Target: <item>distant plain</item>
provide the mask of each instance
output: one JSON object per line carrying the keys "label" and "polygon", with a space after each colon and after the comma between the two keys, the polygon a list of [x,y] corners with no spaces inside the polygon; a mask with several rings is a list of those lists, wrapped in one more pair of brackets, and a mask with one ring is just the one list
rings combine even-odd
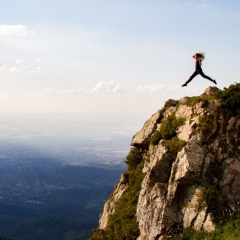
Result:
{"label": "distant plain", "polygon": [[124,161],[130,147],[131,138],[139,126],[134,119],[126,121],[120,120],[114,117],[90,118],[86,116],[57,114],[51,115],[40,114],[26,115],[6,115],[2,114],[0,120],[0,236],[10,237],[22,240],[32,239],[63,240],[87,239],[91,234],[91,229],[97,227],[99,216],[102,210],[103,204],[112,192],[115,184],[119,181],[120,174],[124,172],[126,167]]}

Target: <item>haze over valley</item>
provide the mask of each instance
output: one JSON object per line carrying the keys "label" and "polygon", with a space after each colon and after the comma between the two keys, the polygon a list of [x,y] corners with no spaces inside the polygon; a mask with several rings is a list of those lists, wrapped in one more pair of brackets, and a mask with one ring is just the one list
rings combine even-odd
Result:
{"label": "haze over valley", "polygon": [[82,165],[106,164],[107,166],[111,163],[116,164],[122,163],[130,147],[131,138],[141,124],[136,120],[123,121],[110,118],[110,120],[87,120],[87,116],[74,114],[57,114],[53,115],[47,114],[19,115],[12,115],[8,114],[7,116],[2,114],[0,122],[0,155],[1,159],[6,159],[10,162],[17,158],[22,159],[25,154],[34,156],[35,154],[52,158],[59,162],[67,164]]}
{"label": "haze over valley", "polygon": [[[85,121],[84,116],[59,114],[55,115],[44,114],[26,115],[2,115],[0,124],[0,235],[18,239],[66,239],[87,239],[91,234],[91,229],[97,227],[99,215],[101,213],[103,204],[113,190],[113,186],[118,182],[120,174],[124,172],[126,167],[124,161],[130,149],[130,140],[135,130],[136,122],[114,122],[112,117],[109,121]],[[56,227],[48,227],[54,223]]]}

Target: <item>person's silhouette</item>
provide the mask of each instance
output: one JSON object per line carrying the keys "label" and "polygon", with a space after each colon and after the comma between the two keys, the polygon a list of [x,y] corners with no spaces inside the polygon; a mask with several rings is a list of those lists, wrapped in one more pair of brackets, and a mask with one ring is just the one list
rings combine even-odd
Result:
{"label": "person's silhouette", "polygon": [[187,85],[193,78],[199,74],[204,78],[205,78],[216,84],[217,84],[216,80],[214,80],[204,74],[201,67],[202,63],[202,61],[203,61],[205,57],[203,53],[197,53],[193,55],[193,58],[196,59],[196,67],[195,71],[190,77],[182,86],[183,87],[187,86]]}

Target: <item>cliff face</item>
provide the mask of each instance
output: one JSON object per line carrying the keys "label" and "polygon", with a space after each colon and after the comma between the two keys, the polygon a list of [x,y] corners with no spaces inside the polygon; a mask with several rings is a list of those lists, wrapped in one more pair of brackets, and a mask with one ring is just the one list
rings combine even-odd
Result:
{"label": "cliff face", "polygon": [[[175,233],[181,232],[183,228],[191,227],[197,230],[213,231],[220,218],[239,212],[240,192],[240,122],[239,115],[228,111],[223,105],[221,101],[213,97],[218,90],[217,88],[208,88],[203,95],[196,98],[190,98],[186,97],[179,100],[168,100],[163,108],[155,113],[144,125],[142,129],[132,138],[132,146],[138,149],[141,154],[143,161],[142,171],[144,175],[136,205],[136,220],[139,232],[138,232],[137,240],[162,239]],[[127,175],[123,174],[118,185],[109,200],[105,203],[103,213],[100,219],[99,229],[106,230],[109,219],[114,213],[116,204],[131,187]]]}

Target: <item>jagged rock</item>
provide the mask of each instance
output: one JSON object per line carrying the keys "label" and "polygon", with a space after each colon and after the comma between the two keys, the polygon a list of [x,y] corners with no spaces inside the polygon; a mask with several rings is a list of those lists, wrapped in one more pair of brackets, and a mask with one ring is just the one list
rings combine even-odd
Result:
{"label": "jagged rock", "polygon": [[147,145],[149,142],[149,138],[156,129],[157,128],[157,124],[161,116],[161,111],[159,111],[152,115],[152,117],[148,120],[146,121],[143,127],[138,133],[133,136],[131,144],[132,146]]}
{"label": "jagged rock", "polygon": [[220,183],[220,185],[225,196],[227,197],[229,206],[230,206],[233,211],[237,211],[239,206],[238,205],[238,201],[236,201],[236,199],[240,200],[240,190],[239,192],[240,186],[240,161],[239,157],[237,158],[228,158],[224,161],[223,166],[224,170],[223,177]]}
{"label": "jagged rock", "polygon": [[206,95],[209,96],[213,96],[220,90],[216,87],[208,87],[204,92],[202,95],[202,96]]}
{"label": "jagged rock", "polygon": [[[148,120],[140,131],[133,136],[131,145],[139,149],[143,156],[144,160],[144,165],[142,170],[145,175],[142,182],[137,204],[136,209],[136,215],[139,231],[138,240],[167,239],[174,233],[181,232],[183,228],[191,227],[197,230],[213,231],[216,227],[215,213],[211,201],[216,201],[216,206],[220,211],[225,212],[229,211],[233,213],[239,211],[240,193],[240,121],[239,116],[232,116],[223,112],[221,102],[217,100],[205,101],[201,101],[193,106],[186,105],[190,98],[186,97],[177,101],[172,99],[166,102],[164,108],[158,111]],[[155,145],[150,144],[150,138],[161,126],[163,120],[167,120],[174,112],[176,117],[185,119],[184,123],[176,129],[176,138],[186,141],[186,145],[175,155],[167,148],[165,144],[168,140],[161,140]],[[114,207],[119,198],[123,195],[128,188],[128,180],[122,175],[120,182],[111,197],[105,204],[103,213],[100,222],[100,228],[105,229],[110,215],[114,214]],[[211,122],[211,127],[206,131],[202,131],[199,125],[199,118],[207,115]],[[203,95],[212,96],[219,90],[215,87],[211,87],[206,89]],[[212,196],[206,196],[213,191]],[[224,205],[220,204],[224,201]]]}
{"label": "jagged rock", "polygon": [[113,214],[114,212],[114,208],[116,203],[128,188],[129,187],[128,182],[124,174],[122,174],[120,178],[120,182],[117,186],[114,192],[111,197],[111,198],[108,199],[104,205],[103,213],[99,221],[99,227],[100,229],[104,229],[107,225],[108,220],[109,216]]}
{"label": "jagged rock", "polygon": [[179,100],[179,104],[185,104],[189,101],[190,97],[184,97],[180,99]]}
{"label": "jagged rock", "polygon": [[173,100],[174,99],[170,99],[166,101],[164,105],[165,108],[172,106],[176,106],[177,105],[179,101]]}

